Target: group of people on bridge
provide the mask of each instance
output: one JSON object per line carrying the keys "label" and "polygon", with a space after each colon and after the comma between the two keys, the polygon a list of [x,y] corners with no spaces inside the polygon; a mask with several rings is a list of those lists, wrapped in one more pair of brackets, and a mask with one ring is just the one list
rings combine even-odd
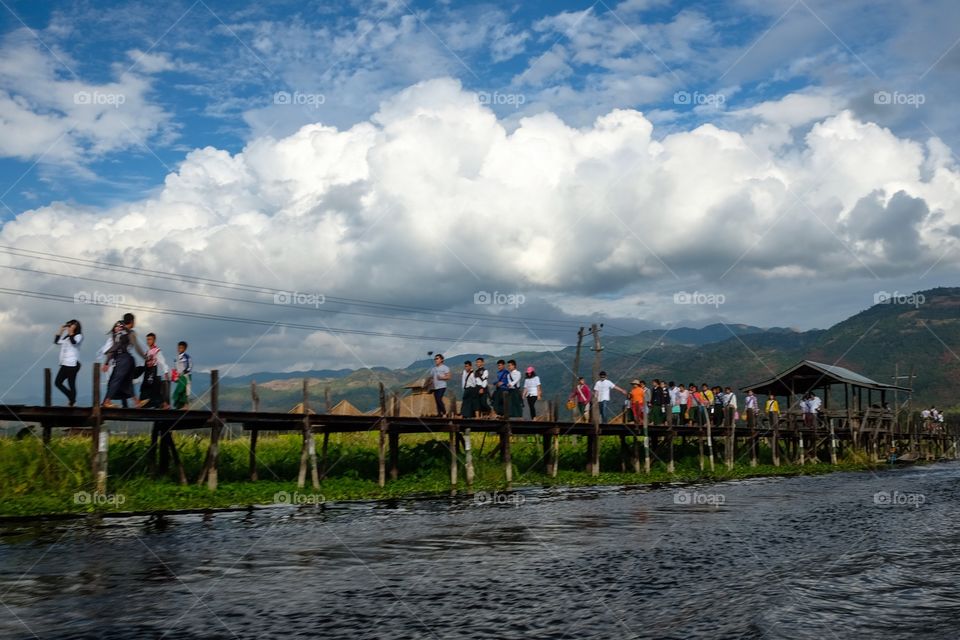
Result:
{"label": "group of people on bridge", "polygon": [[[620,413],[610,406],[613,391],[624,395],[623,411],[625,420],[640,424],[646,419],[649,424],[675,426],[727,426],[742,418],[751,429],[763,421],[772,425],[779,423],[780,405],[775,395],[769,395],[762,405],[752,389],[747,391],[740,408],[737,395],[731,387],[692,383],[686,385],[655,378],[649,386],[643,379],[632,379],[628,389],[624,389],[609,379],[605,371],[601,371],[592,387],[581,376],[568,398],[567,406],[580,419],[588,418],[591,405],[595,398],[600,421],[606,423]],[[544,396],[541,380],[531,365],[522,374],[515,360],[497,360],[495,372],[489,372],[482,357],[473,360],[466,360],[460,372],[461,405],[459,415],[464,418],[487,417],[500,419],[523,418],[525,400],[530,420],[537,418],[537,402]],[[433,393],[437,417],[447,416],[445,396],[454,375],[441,354],[435,354],[434,363],[423,385]],[[803,396],[799,405],[806,427],[814,426],[821,412],[822,400],[811,391]]]}
{"label": "group of people on bridge", "polygon": [[[98,351],[96,361],[104,373],[111,371],[102,407],[114,407],[117,400],[126,408],[131,400],[136,407],[153,408],[169,408],[188,409],[191,390],[192,361],[187,351],[188,343],[179,341],[174,367],[169,366],[157,342],[157,335],[151,332],[145,335],[145,348],[138,340],[135,315],[127,313],[113,324],[102,347]],[[54,385],[67,397],[69,407],[75,406],[77,397],[76,378],[81,366],[80,351],[83,340],[82,325],[77,319],[71,319],[60,327],[54,337],[54,343],[60,347],[59,368]],[[142,378],[139,396],[135,393],[135,380]],[[139,366],[134,358],[134,352],[144,361]],[[171,401],[169,386],[174,384]]]}

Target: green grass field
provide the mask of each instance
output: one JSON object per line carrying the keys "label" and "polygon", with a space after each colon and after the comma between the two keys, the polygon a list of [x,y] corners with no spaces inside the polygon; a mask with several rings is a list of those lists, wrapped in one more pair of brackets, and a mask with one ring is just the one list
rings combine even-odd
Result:
{"label": "green grass field", "polygon": [[[448,445],[428,435],[402,437],[400,455],[400,478],[381,488],[377,485],[378,461],[376,433],[331,435],[328,476],[315,491],[308,480],[306,489],[296,489],[301,441],[300,435],[261,436],[257,450],[260,481],[252,482],[248,479],[249,440],[245,437],[220,442],[219,487],[214,493],[196,483],[209,440],[189,435],[176,435],[176,441],[190,484],[181,487],[172,476],[156,479],[149,476],[146,456],[150,439],[146,437],[116,437],[110,442],[108,490],[104,495],[92,495],[94,485],[90,470],[90,440],[73,436],[54,438],[47,449],[37,438],[0,439],[0,517],[109,512],[140,512],[237,507],[295,501],[306,503],[355,499],[373,499],[417,495],[446,495],[450,493]],[[552,479],[545,474],[540,439],[517,437],[512,440],[513,487],[561,485],[566,486],[613,485],[720,480],[757,476],[825,473],[838,470],[857,470],[875,467],[862,460],[847,460],[838,465],[820,464],[771,466],[768,452],[762,450],[760,464],[752,469],[745,461],[729,471],[718,460],[714,473],[700,472],[696,446],[676,447],[676,473],[668,474],[664,463],[655,461],[649,474],[622,473],[618,440],[603,438],[600,475],[593,478],[583,471],[586,461],[586,439],[561,438],[558,476]],[[499,456],[491,457],[497,437],[474,436],[475,491],[506,488]],[[466,490],[461,456],[458,490]]]}

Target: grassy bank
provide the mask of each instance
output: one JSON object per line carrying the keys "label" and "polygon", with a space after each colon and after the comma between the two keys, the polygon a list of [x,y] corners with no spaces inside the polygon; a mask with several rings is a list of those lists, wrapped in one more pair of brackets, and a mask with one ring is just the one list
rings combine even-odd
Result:
{"label": "grassy bank", "polygon": [[[147,474],[146,455],[149,442],[147,437],[117,438],[111,441],[108,492],[103,496],[92,495],[93,483],[89,467],[90,442],[85,438],[54,438],[48,450],[35,437],[23,440],[0,439],[0,516],[18,516],[104,512],[134,512],[231,507],[289,501],[310,502],[400,497],[417,494],[449,494],[449,457],[445,443],[426,436],[405,436],[400,453],[400,479],[381,488],[376,483],[378,464],[375,433],[334,435],[329,448],[330,473],[318,491],[309,487],[298,492],[295,481],[299,466],[300,436],[261,437],[257,448],[260,480],[256,483],[248,481],[248,440],[243,438],[221,442],[220,486],[216,493],[195,485],[181,486],[170,477],[154,479]],[[560,439],[560,471],[555,479],[545,475],[539,441],[529,438],[516,438],[511,449],[514,468],[513,487],[562,485],[567,486],[610,485],[721,480],[759,476],[812,474],[873,468],[868,462],[849,460],[837,466],[825,464],[774,467],[761,451],[761,464],[753,468],[744,463],[729,471],[719,462],[714,473],[700,471],[695,445],[677,448],[676,472],[668,475],[665,465],[655,462],[650,474],[621,473],[618,441],[604,438],[600,468],[611,470],[593,478],[582,471],[586,462],[586,440]],[[482,437],[474,439],[475,491],[504,488],[503,470],[498,457],[490,458],[495,438],[488,437],[481,450]],[[190,436],[177,436],[177,443],[188,478],[192,481],[199,475],[208,441]],[[460,489],[465,489],[461,466]]]}

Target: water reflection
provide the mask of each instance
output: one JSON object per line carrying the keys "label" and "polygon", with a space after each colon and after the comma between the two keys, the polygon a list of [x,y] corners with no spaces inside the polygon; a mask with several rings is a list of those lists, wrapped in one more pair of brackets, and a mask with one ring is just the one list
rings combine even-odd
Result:
{"label": "water reflection", "polygon": [[[479,504],[476,496],[329,504],[324,509],[287,507],[219,513],[14,523],[0,527],[0,597],[10,615],[0,617],[0,637],[113,638],[302,637],[399,638],[427,637],[568,638],[652,637],[663,638],[845,638],[956,637],[960,602],[959,466],[939,465],[877,474],[864,473],[653,488],[531,489],[509,494],[510,501]],[[883,492],[924,496],[909,505],[882,503]]]}

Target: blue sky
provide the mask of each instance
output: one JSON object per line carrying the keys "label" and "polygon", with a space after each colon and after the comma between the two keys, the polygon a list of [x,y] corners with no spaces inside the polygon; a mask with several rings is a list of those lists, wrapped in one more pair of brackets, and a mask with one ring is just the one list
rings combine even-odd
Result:
{"label": "blue sky", "polygon": [[[491,3],[423,2],[326,3],[316,2],[42,2],[5,0],[0,19],[7,56],[32,46],[48,66],[29,73],[106,88],[126,74],[141,78],[142,104],[118,106],[122,123],[90,137],[70,129],[70,117],[57,102],[23,94],[31,75],[4,78],[0,90],[26,101],[34,111],[61,116],[64,137],[50,149],[49,138],[0,158],[6,216],[55,200],[97,205],[133,197],[161,184],[190,149],[211,145],[234,153],[255,135],[280,137],[313,120],[344,127],[368,118],[386,96],[417,81],[439,76],[458,77],[466,89],[499,96],[504,103],[491,105],[506,120],[548,109],[575,125],[584,125],[613,107],[639,109],[666,131],[700,122],[729,122],[736,128],[747,122],[730,114],[794,93],[832,96],[903,134],[927,137],[931,131],[951,142],[957,135],[944,82],[953,77],[960,60],[955,31],[957,9],[950,3],[709,2],[632,1]],[[867,99],[880,90],[927,94],[920,108],[881,109]],[[296,110],[279,108],[272,102],[278,91],[323,97]],[[696,96],[722,96],[698,109],[674,102],[677,91]],[[67,160],[57,154],[73,140],[78,148]]]}
{"label": "blue sky", "polygon": [[[720,322],[824,328],[873,304],[878,294],[956,285],[960,272],[960,129],[955,116],[960,58],[960,5],[952,1],[902,2],[799,0],[530,2],[516,3],[416,2],[38,2],[0,0],[0,267],[10,290],[0,293],[0,315],[11,329],[0,339],[0,353],[28,368],[50,357],[44,326],[79,314],[92,326],[108,326],[120,308],[78,305],[92,297],[123,301],[160,335],[184,337],[204,346],[197,361],[238,372],[407,364],[427,351],[489,350],[490,341],[543,349],[569,344],[579,324],[602,320],[623,332]],[[523,305],[477,305],[482,292],[523,296]],[[275,294],[293,292],[327,304],[275,304]],[[226,314],[256,323],[199,320],[184,314]],[[317,330],[270,325],[275,322],[307,324]],[[335,328],[374,332],[351,337]]]}

